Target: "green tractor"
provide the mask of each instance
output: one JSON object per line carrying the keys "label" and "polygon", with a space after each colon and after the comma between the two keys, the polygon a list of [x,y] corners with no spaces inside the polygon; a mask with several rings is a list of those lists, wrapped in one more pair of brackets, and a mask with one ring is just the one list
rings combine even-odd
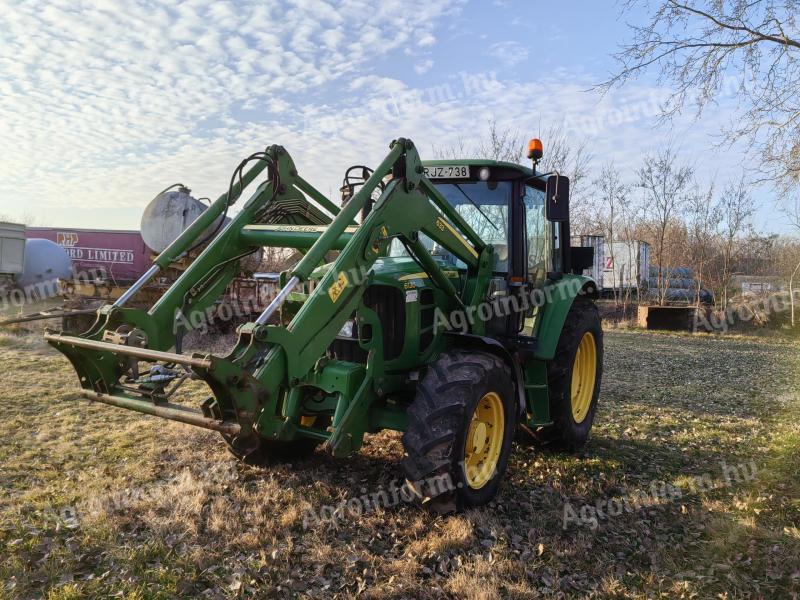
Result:
{"label": "green tractor", "polygon": [[[321,446],[336,457],[359,451],[365,434],[391,429],[403,432],[405,479],[421,500],[442,511],[483,505],[496,495],[515,437],[535,436],[573,449],[585,444],[595,415],[602,372],[603,341],[594,281],[580,274],[591,265],[592,249],[570,247],[568,179],[558,173],[536,174],[536,163],[542,156],[541,143],[533,139],[529,154],[534,167],[488,160],[422,161],[408,138],[392,141],[389,154],[374,170],[361,166],[348,169],[340,208],[301,177],[286,149],[273,145],[248,157],[236,168],[226,192],[158,257],[148,272],[116,302],[99,309],[93,327],[77,337],[48,331],[44,338],[72,362],[87,399],[216,430],[236,456],[247,461],[300,456]],[[303,256],[292,269],[281,274],[280,292],[256,320],[239,326],[237,344],[227,356],[182,353],[184,334],[201,323],[238,272],[238,261],[264,247],[294,248]],[[125,306],[140,289],[192,249],[216,227],[217,235],[149,311]],[[205,381],[211,393],[197,408],[169,401],[176,388],[188,378]],[[222,218],[246,187],[266,170],[266,178],[226,226]]]}

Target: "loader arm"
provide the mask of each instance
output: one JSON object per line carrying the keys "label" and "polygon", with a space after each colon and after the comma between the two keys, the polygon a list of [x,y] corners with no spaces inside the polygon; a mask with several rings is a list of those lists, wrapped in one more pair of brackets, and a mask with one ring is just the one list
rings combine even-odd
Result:
{"label": "loader arm", "polygon": [[[375,313],[361,303],[372,277],[374,263],[386,253],[389,243],[398,238],[453,308],[475,306],[485,298],[494,251],[484,243],[423,175],[422,163],[411,140],[399,139],[356,195],[340,211],[299,175],[289,154],[281,146],[269,146],[249,171],[190,226],[157,260],[145,276],[115,304],[100,309],[94,327],[77,338],[49,331],[45,339],[69,358],[78,374],[85,398],[221,431],[233,446],[246,450],[257,438],[283,441],[304,438],[325,440],[335,455],[345,454],[360,447],[362,434],[371,428],[370,407],[381,394],[380,385],[385,375],[380,323]],[[238,260],[263,246],[290,247],[306,251],[302,259],[281,278],[285,284],[269,307],[253,322],[240,326],[238,343],[227,357],[182,354],[180,339],[218,299],[237,272]],[[265,168],[269,175],[243,207],[148,312],[125,307],[125,303],[154,276],[184,255]],[[161,364],[170,373],[182,368],[205,381],[214,394],[197,410],[166,402],[166,387],[136,377],[139,362]],[[357,311],[359,326],[372,329],[371,339],[361,342],[369,357],[364,365],[325,358],[325,353],[347,320]],[[458,290],[418,239],[421,231],[464,262],[470,284]],[[331,425],[325,429],[302,423],[303,403],[308,394],[316,394],[332,413]],[[393,176],[362,225],[355,226],[355,218],[388,174]],[[302,297],[302,303],[292,317],[274,325],[284,303],[293,295]],[[340,254],[312,289],[308,281],[332,249]],[[305,199],[310,197],[334,217],[328,217]],[[387,420],[394,418],[389,408],[377,418]]]}

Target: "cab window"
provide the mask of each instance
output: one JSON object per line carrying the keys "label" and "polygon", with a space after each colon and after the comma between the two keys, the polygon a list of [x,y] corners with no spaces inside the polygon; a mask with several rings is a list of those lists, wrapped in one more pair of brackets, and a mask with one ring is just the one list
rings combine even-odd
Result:
{"label": "cab window", "polygon": [[493,182],[473,181],[437,183],[436,188],[483,241],[493,246],[495,251],[494,272],[508,273],[508,264],[509,206],[513,185],[510,181]]}
{"label": "cab window", "polygon": [[[482,240],[494,247],[494,272],[503,274],[508,273],[509,232],[510,224],[509,209],[513,188],[512,181],[489,182],[479,181],[460,181],[456,182],[435,182],[436,188],[447,201]],[[460,269],[466,269],[466,265],[447,250],[422,233],[419,240],[432,255]],[[407,253],[398,240],[393,240],[389,252],[389,256],[406,256]]]}
{"label": "cab window", "polygon": [[524,198],[526,231],[527,257],[527,269],[529,282],[535,285],[541,285],[545,280],[549,262],[549,246],[547,238],[548,223],[545,217],[545,192],[530,186],[525,186]]}

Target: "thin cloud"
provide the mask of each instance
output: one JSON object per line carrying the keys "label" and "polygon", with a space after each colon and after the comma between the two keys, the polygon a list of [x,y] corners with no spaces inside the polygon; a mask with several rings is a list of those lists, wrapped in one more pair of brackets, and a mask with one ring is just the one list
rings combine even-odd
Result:
{"label": "thin cloud", "polygon": [[509,66],[513,66],[528,59],[529,53],[529,49],[518,42],[514,41],[496,42],[489,47],[488,54],[499,61]]}
{"label": "thin cloud", "polygon": [[426,59],[417,63],[414,67],[414,71],[418,74],[423,74],[429,71],[434,65],[434,61],[430,59]]}
{"label": "thin cloud", "polygon": [[[587,137],[595,157],[614,156],[620,168],[634,168],[643,150],[659,140],[641,104],[659,89],[636,83],[603,98],[584,92],[596,80],[584,71],[508,77],[489,72],[440,73],[444,64],[431,46],[424,58],[415,57],[421,41],[446,34],[463,2],[450,2],[446,6],[421,0],[388,0],[369,12],[359,0],[302,0],[287,8],[271,5],[239,6],[208,0],[180,4],[107,1],[101,9],[77,6],[67,1],[24,2],[5,12],[0,50],[0,144],[6,150],[0,165],[0,213],[40,212],[46,219],[47,207],[92,208],[98,217],[89,225],[104,226],[103,209],[142,208],[157,191],[178,180],[190,185],[198,196],[218,196],[240,158],[273,142],[287,146],[301,171],[325,193],[337,191],[343,170],[352,163],[374,164],[386,154],[388,141],[403,136],[413,138],[426,158],[431,148],[466,135],[480,138],[489,119],[495,116],[519,132],[536,135],[540,124],[563,123],[572,137]],[[426,88],[409,87],[402,74],[387,78],[375,69],[381,58],[402,59],[408,71],[429,72],[436,63],[436,84]],[[699,155],[720,123],[706,120],[701,124],[677,123],[688,130],[684,150]],[[519,42],[505,41],[491,45],[490,54],[504,64],[518,64],[529,55]],[[408,19],[401,29],[396,26],[397,13]]]}
{"label": "thin cloud", "polygon": [[[0,145],[7,150],[0,168],[0,203],[17,204],[22,197],[30,203],[75,203],[84,206],[141,204],[143,189],[152,190],[181,172],[209,173],[222,163],[221,174],[235,166],[239,156],[302,127],[303,95],[318,94],[370,69],[375,59],[411,45],[432,45],[439,22],[461,9],[461,0],[442,6],[422,0],[388,0],[368,11],[359,0],[300,0],[289,7],[242,5],[206,0],[189,3],[106,1],[102,5],[80,4],[57,0],[19,3],[5,9],[0,56]],[[271,129],[262,138],[251,133],[266,123]],[[404,14],[404,27],[396,27],[397,14]]]}

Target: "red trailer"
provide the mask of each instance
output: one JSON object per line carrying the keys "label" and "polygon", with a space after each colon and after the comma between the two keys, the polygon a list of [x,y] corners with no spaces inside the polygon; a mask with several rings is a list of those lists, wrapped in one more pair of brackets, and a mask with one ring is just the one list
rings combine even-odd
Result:
{"label": "red trailer", "polygon": [[[0,322],[0,326],[23,322],[57,318],[63,318],[64,331],[82,332],[88,329],[94,321],[97,307],[120,297],[152,264],[153,251],[146,246],[139,231],[101,230],[74,228],[29,227],[25,236],[30,239],[47,239],[63,247],[73,262],[74,279],[60,281],[60,292],[66,301],[61,310],[51,310],[35,313],[11,320]],[[228,289],[224,301],[214,308],[220,312],[209,315],[209,326],[220,327],[250,320],[265,309],[279,289],[277,273],[257,273],[253,276],[236,278]],[[170,284],[192,260],[190,256],[139,291],[131,305],[140,308],[147,308],[157,301]]]}
{"label": "red trailer", "polygon": [[116,284],[130,283],[138,279],[150,266],[152,253],[147,247],[138,231],[99,230],[89,229],[34,227],[28,227],[27,238],[41,238],[53,241],[65,248],[72,261],[77,274],[85,273],[84,277],[96,274]]}

